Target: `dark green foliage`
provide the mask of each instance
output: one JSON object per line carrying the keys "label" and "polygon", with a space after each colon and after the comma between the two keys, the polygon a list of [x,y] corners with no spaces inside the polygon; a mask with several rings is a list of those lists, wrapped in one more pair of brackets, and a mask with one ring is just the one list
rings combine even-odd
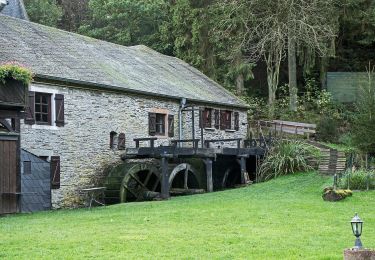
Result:
{"label": "dark green foliage", "polygon": [[340,181],[339,186],[343,188],[347,188],[348,187],[353,190],[358,190],[375,189],[375,173],[372,171],[360,170],[358,170],[344,176]]}
{"label": "dark green foliage", "polygon": [[56,0],[25,0],[25,5],[29,16],[32,21],[49,26],[53,27],[57,27],[57,25],[62,16],[63,12],[61,7],[57,5]]}
{"label": "dark green foliage", "polygon": [[333,143],[337,142],[339,137],[337,120],[336,120],[331,117],[327,116],[323,116],[317,125],[317,139],[320,141],[329,142],[333,142]]}
{"label": "dark green foliage", "polygon": [[11,63],[9,64],[0,65],[0,83],[1,83],[5,84],[8,79],[14,79],[20,81],[25,85],[28,85],[32,80],[33,75],[31,71],[28,69],[20,65]]}
{"label": "dark green foliage", "polygon": [[140,1],[126,0],[91,0],[89,4],[90,15],[85,25],[80,27],[80,32],[89,36],[100,39],[128,46],[131,45],[144,44],[156,50],[166,53],[170,47],[167,45],[162,44],[161,34],[159,32],[164,23],[168,20],[168,6],[165,1],[155,0]]}
{"label": "dark green foliage", "polygon": [[295,140],[280,140],[275,142],[268,152],[263,163],[260,168],[260,178],[263,180],[267,180],[278,177],[284,175],[295,173],[301,171],[307,171],[312,170],[312,167],[309,165],[308,160],[314,158],[319,158],[319,150],[316,148],[301,141]]}
{"label": "dark green foliage", "polygon": [[356,147],[360,150],[364,152],[371,153],[375,153],[375,91],[375,87],[372,83],[373,79],[373,71],[368,73],[368,82],[362,84],[360,91],[360,94],[356,103],[357,110],[355,115],[352,133],[353,135],[353,142]]}

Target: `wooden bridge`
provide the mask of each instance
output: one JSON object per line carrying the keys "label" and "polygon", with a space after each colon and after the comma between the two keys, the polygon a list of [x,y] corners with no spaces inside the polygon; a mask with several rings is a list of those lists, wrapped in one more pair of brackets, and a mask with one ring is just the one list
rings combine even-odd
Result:
{"label": "wooden bridge", "polygon": [[[134,138],[135,148],[127,148],[121,158],[124,160],[134,159],[129,161],[119,171],[113,171],[107,179],[106,185],[107,189],[106,193],[106,197],[111,197],[111,194],[120,194],[119,202],[126,202],[131,196],[135,201],[160,198],[165,199],[169,198],[170,194],[185,194],[200,193],[204,191],[211,192],[215,189],[223,188],[230,178],[230,174],[232,170],[238,171],[239,185],[245,185],[251,183],[248,171],[249,165],[256,169],[256,161],[263,156],[272,142],[272,138],[270,137],[245,140],[239,138],[231,139],[219,139],[205,140],[202,143],[200,139],[178,140],[171,140],[169,146],[155,146],[156,138]],[[191,175],[197,175],[193,165],[186,161],[190,159],[198,159],[204,166],[204,175],[206,187],[198,186],[191,189],[188,184]],[[179,187],[173,187],[174,179],[180,171],[180,176],[184,176]],[[133,160],[135,159],[152,159],[154,163],[150,163],[145,160]]]}

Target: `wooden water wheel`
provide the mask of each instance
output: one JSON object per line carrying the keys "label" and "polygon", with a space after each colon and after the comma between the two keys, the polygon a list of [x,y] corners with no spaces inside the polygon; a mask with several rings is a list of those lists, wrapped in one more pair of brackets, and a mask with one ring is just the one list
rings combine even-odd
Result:
{"label": "wooden water wheel", "polygon": [[203,193],[206,191],[204,189],[200,189],[200,187],[196,171],[190,164],[186,163],[181,163],[179,164],[174,164],[170,165],[170,170],[169,181],[170,191],[171,195],[189,195]]}
{"label": "wooden water wheel", "polygon": [[105,193],[106,197],[106,203],[109,204],[132,201],[137,201],[150,200],[160,195],[160,182],[161,176],[157,167],[150,163],[134,162],[132,163],[125,163],[116,167],[110,171],[105,181],[104,185],[106,189]]}
{"label": "wooden water wheel", "polygon": [[161,176],[159,171],[154,165],[142,163],[138,163],[128,169],[128,170],[122,181],[120,189],[120,202],[138,201],[151,200],[160,196],[161,184]]}

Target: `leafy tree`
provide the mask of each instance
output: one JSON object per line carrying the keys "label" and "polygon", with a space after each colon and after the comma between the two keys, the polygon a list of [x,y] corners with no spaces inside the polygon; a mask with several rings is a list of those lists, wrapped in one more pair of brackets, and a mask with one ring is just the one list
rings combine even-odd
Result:
{"label": "leafy tree", "polygon": [[57,2],[61,7],[63,11],[63,14],[60,21],[58,25],[59,28],[69,31],[77,31],[80,26],[82,25],[83,21],[87,19],[88,13],[88,6],[89,0],[57,0]]}
{"label": "leafy tree", "polygon": [[164,53],[165,47],[160,44],[161,40],[160,38],[159,29],[163,23],[167,20],[168,6],[165,1],[159,0],[144,0],[140,1],[126,0],[91,0],[89,3],[89,17],[84,25],[80,27],[80,32],[92,37],[128,46],[131,45],[144,44]]}
{"label": "leafy tree", "polygon": [[361,151],[369,153],[375,153],[375,138],[374,140],[375,132],[375,83],[373,78],[374,72],[374,68],[368,68],[367,75],[367,79],[361,86],[361,90],[357,103],[356,101],[357,113],[355,114],[355,118],[353,126],[353,142]]}
{"label": "leafy tree", "polygon": [[25,6],[29,17],[32,21],[49,26],[56,27],[58,23],[62,16],[63,12],[61,7],[57,5],[56,0],[25,0]]}

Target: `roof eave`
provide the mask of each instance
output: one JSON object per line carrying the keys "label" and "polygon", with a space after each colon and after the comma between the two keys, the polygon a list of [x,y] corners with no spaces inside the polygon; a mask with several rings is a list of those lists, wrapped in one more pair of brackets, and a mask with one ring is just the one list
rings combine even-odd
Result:
{"label": "roof eave", "polygon": [[73,79],[64,78],[53,76],[40,74],[36,74],[35,77],[37,79],[42,79],[56,81],[66,83],[77,84],[77,85],[94,87],[100,89],[112,90],[117,91],[154,97],[159,97],[166,98],[179,101],[183,98],[186,98],[188,101],[193,102],[204,104],[216,105],[221,106],[237,108],[244,109],[248,109],[250,106],[243,104],[234,104],[219,102],[188,98],[184,97],[168,95],[161,94],[150,92],[126,88],[110,85],[98,83],[84,81]]}

